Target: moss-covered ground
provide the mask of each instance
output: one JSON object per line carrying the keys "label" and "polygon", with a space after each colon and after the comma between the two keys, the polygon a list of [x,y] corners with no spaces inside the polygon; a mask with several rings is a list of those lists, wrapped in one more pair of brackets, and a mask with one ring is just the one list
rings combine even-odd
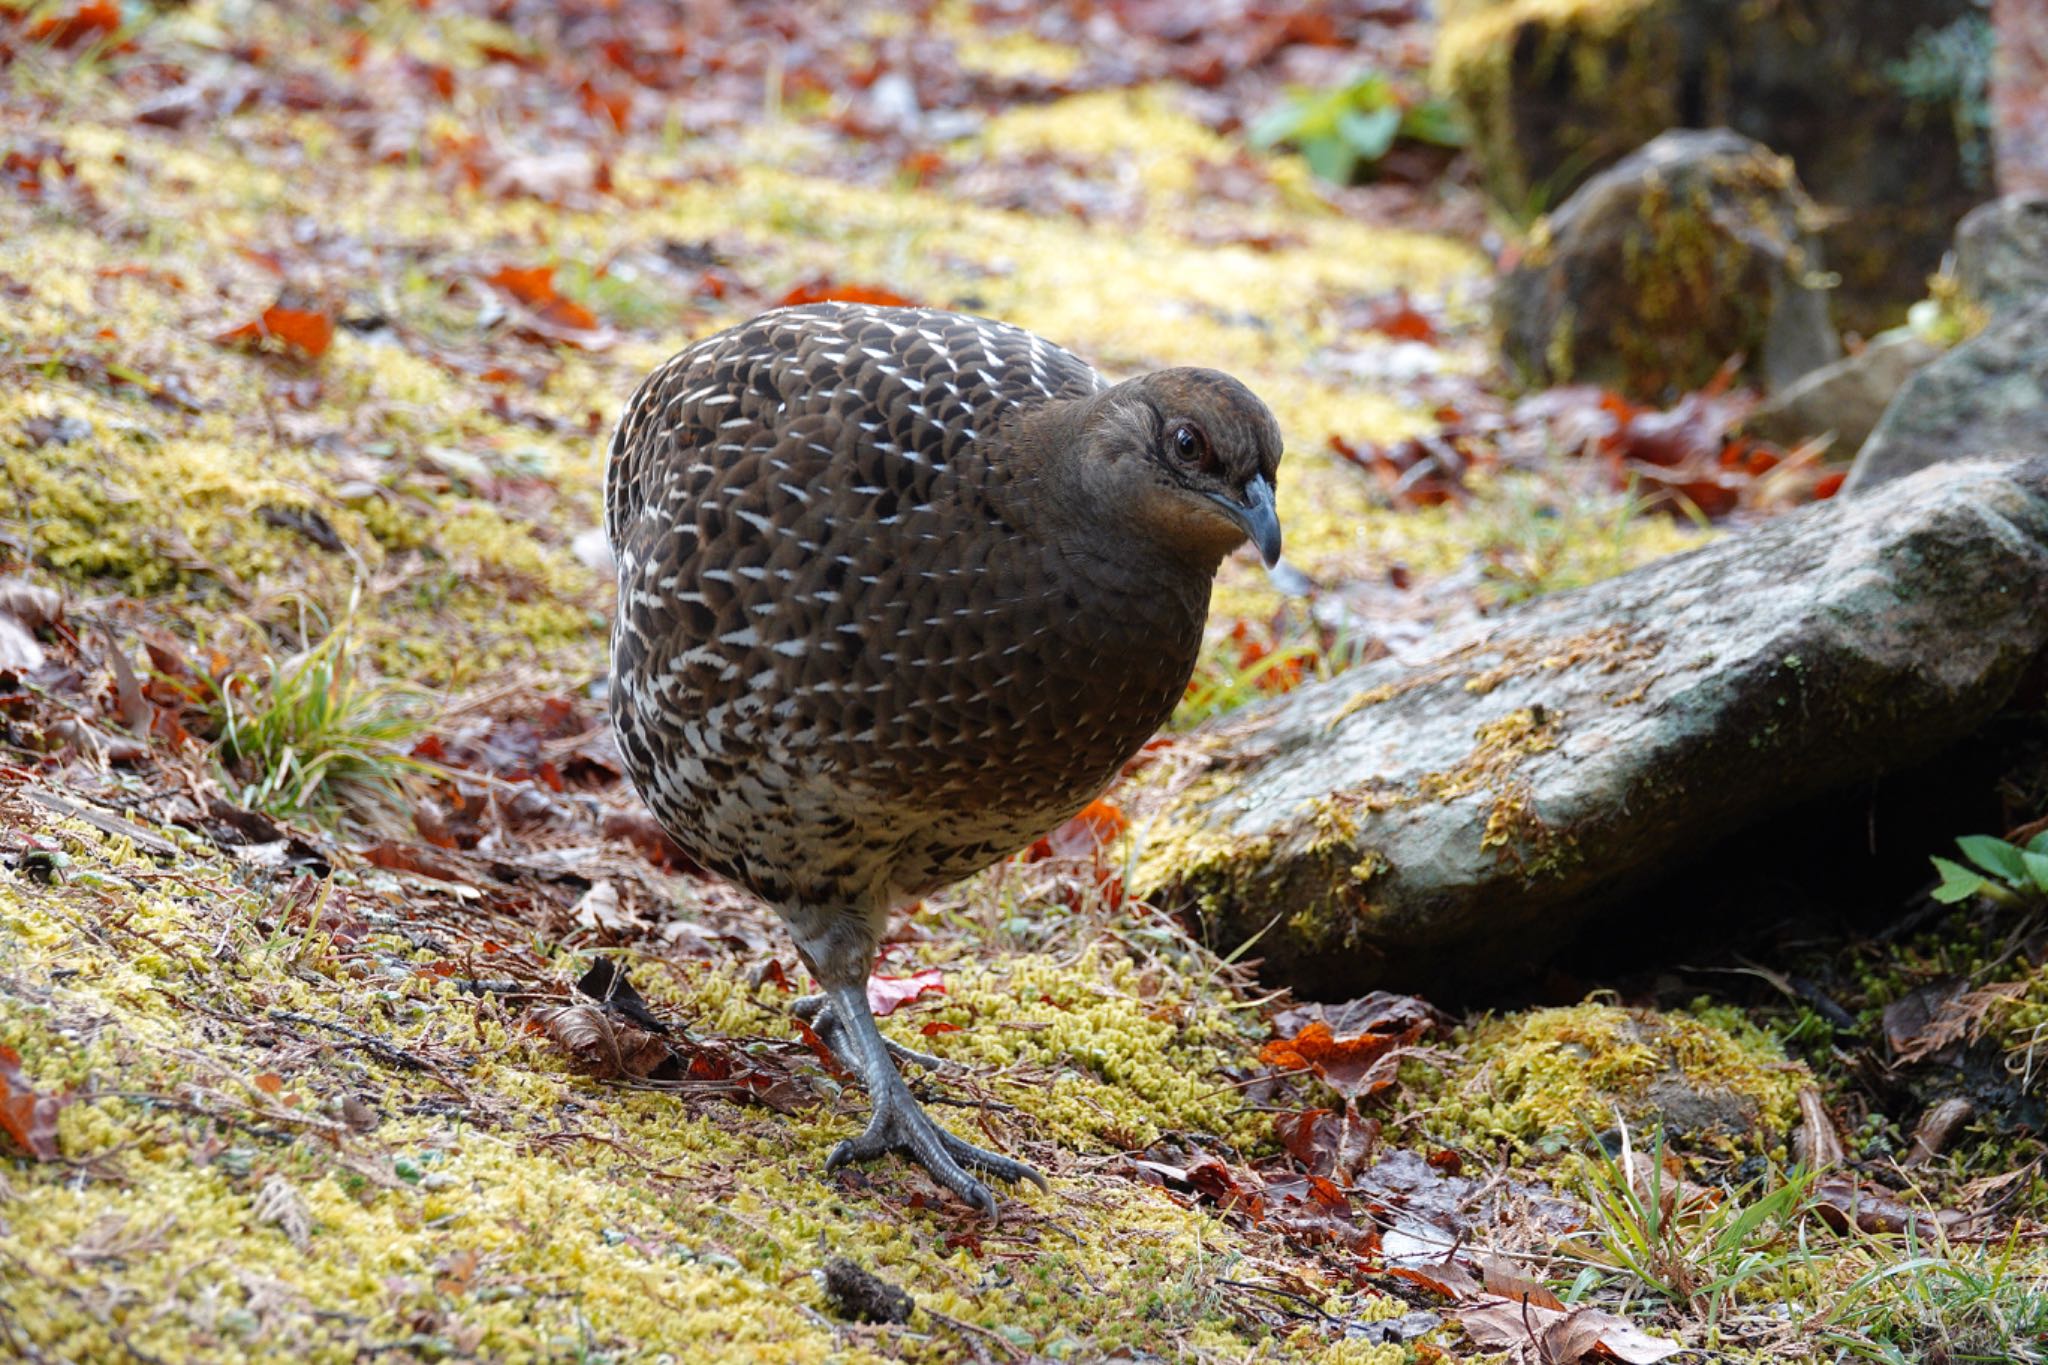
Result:
{"label": "moss-covered ground", "polygon": [[[1122,374],[1173,363],[1231,369],[1279,412],[1289,445],[1280,494],[1290,561],[1336,603],[1364,603],[1394,641],[1442,616],[1623,570],[1695,534],[1573,474],[1479,468],[1456,499],[1406,502],[1338,452],[1432,432],[1493,383],[1472,302],[1486,265],[1425,194],[1325,193],[1292,157],[1253,158],[1180,38],[1125,52],[1086,28],[968,7],[760,9],[680,29],[666,4],[190,4],[0,5],[0,617],[27,629],[0,633],[0,1350],[35,1361],[1315,1361],[1356,1365],[1488,1357],[1454,1323],[1462,1296],[1397,1252],[1423,1226],[1514,1257],[1562,1293],[1637,1312],[1651,1331],[1755,1359],[1819,1358],[1873,1239],[1777,1271],[1813,1311],[1718,1320],[1562,1257],[1559,1227],[1599,1222],[1588,1196],[1613,1132],[1667,1126],[1693,1177],[1732,1190],[1787,1163],[1805,1087],[1801,1022],[1604,999],[1428,1026],[1382,1085],[1275,1072],[1261,1046],[1303,1026],[1254,978],[1121,889],[1144,840],[1006,864],[903,915],[881,970],[939,983],[883,1021],[895,1038],[958,1064],[917,1080],[942,1120],[1047,1172],[986,1226],[903,1162],[824,1173],[823,1154],[864,1119],[864,1099],[792,1031],[800,973],[771,913],[673,861],[621,783],[600,721],[610,587],[596,535],[604,434],[640,375],[683,343],[808,289],[868,288],[1017,321]],[[1386,643],[1283,594],[1246,556],[1220,581],[1203,708],[1225,710],[1271,684],[1261,653],[1328,670]],[[817,1274],[836,1255],[913,1295],[904,1324],[851,1321]],[[602,1008],[572,987],[600,958],[623,969],[649,1014]],[[2041,1031],[2040,988],[1998,1007],[2006,1050]],[[906,134],[882,73],[909,70],[930,128]],[[1396,303],[1432,320],[1426,345],[1358,321]],[[322,771],[353,782],[350,804],[298,801]],[[1989,1174],[1959,1161],[1930,1201]],[[1999,1155],[2031,1160],[2027,1137],[1999,1129]],[[1771,1255],[1832,1235],[1804,1222]],[[1998,1226],[2039,1203],[2036,1172]],[[1926,1339],[1903,1312],[1886,1340]]]}

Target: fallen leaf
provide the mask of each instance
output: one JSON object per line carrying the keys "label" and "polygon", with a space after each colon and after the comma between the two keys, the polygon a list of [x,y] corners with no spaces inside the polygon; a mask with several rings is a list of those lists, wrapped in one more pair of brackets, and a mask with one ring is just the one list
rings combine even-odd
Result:
{"label": "fallen leaf", "polygon": [[333,319],[325,312],[298,304],[289,304],[282,299],[265,309],[258,318],[214,337],[215,342],[220,345],[249,347],[274,338],[308,359],[319,359],[331,346],[335,329]]}
{"label": "fallen leaf", "polygon": [[22,1151],[39,1160],[56,1160],[60,1154],[57,1125],[59,1114],[68,1102],[60,1097],[39,1093],[30,1086],[20,1070],[20,1055],[11,1047],[0,1045],[0,1127]]}
{"label": "fallen leaf", "polygon": [[1360,1031],[1338,1036],[1327,1021],[1319,1019],[1307,1023],[1293,1038],[1270,1041],[1261,1050],[1260,1061],[1287,1070],[1310,1070],[1350,1102],[1370,1096],[1393,1085],[1398,1064],[1397,1050],[1415,1043],[1430,1026],[1430,1017],[1403,1013],[1372,1020]]}
{"label": "fallen leaf", "polygon": [[1560,1311],[1532,1302],[1490,1297],[1455,1310],[1449,1315],[1463,1326],[1475,1344],[1486,1350],[1508,1350],[1514,1360],[1532,1365],[1577,1365],[1586,1360],[1611,1359],[1630,1365],[1653,1365],[1685,1349],[1680,1342],[1647,1334],[1626,1319],[1588,1306]]}
{"label": "fallen leaf", "polygon": [[1129,824],[1118,806],[1105,799],[1098,799],[1032,846],[1029,856],[1033,861],[1048,857],[1088,858],[1094,856],[1114,841]]}
{"label": "fallen leaf", "polygon": [[1846,1162],[1846,1152],[1839,1134],[1817,1090],[1807,1086],[1799,1092],[1798,1100],[1802,1121],[1793,1136],[1793,1151],[1799,1163],[1815,1170],[1838,1166]]}
{"label": "fallen leaf", "polygon": [[778,301],[778,306],[792,306],[831,301],[902,307],[915,306],[912,300],[887,288],[858,284],[840,284],[821,277],[795,286]]}
{"label": "fallen leaf", "polygon": [[942,995],[946,993],[940,970],[934,969],[900,977],[875,974],[870,976],[867,985],[867,995],[871,1010],[877,1018],[887,1017],[904,1005],[933,994]]}
{"label": "fallen leaf", "polygon": [[615,884],[609,881],[598,881],[578,901],[571,911],[576,923],[585,928],[599,930],[609,933],[623,933],[632,928],[634,922],[631,916],[621,911],[619,893]]}
{"label": "fallen leaf", "polygon": [[1842,1173],[1822,1180],[1815,1188],[1815,1213],[1836,1232],[1847,1231],[1851,1226],[1867,1234],[1896,1234],[1911,1230],[1923,1237],[1939,1231],[1949,1231],[1968,1221],[1967,1215],[1955,1210],[1920,1211],[1905,1204],[1889,1191]]}

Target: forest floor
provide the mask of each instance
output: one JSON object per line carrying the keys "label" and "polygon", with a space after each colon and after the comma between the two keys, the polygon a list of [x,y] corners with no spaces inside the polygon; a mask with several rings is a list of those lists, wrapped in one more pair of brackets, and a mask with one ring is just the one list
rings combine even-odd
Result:
{"label": "forest floor", "polygon": [[[1321,1008],[1259,984],[1255,945],[1198,943],[1175,915],[1121,893],[1146,836],[1107,801],[1039,847],[902,915],[875,988],[886,1031],[957,1064],[917,1081],[941,1119],[1046,1171],[987,1226],[903,1162],[822,1172],[865,1104],[788,1017],[802,973],[772,913],[693,870],[635,803],[602,720],[609,579],[597,525],[604,436],[639,376],[688,340],[792,299],[854,297],[972,309],[1042,332],[1117,375],[1193,363],[1237,373],[1282,417],[1289,583],[1242,557],[1225,566],[1202,670],[1154,762],[1203,719],[1361,658],[1402,652],[1444,622],[1619,572],[1815,494],[1817,468],[1686,469],[1576,453],[1506,396],[1477,299],[1511,233],[1453,179],[1331,188],[1299,156],[1250,151],[1244,126],[1295,81],[1330,83],[1369,63],[1408,80],[1428,62],[1427,33],[1398,6],[1270,11],[1186,30],[1166,6],[844,8],[781,2],[692,17],[652,1],[0,6],[0,1348],[29,1360],[1124,1360],[1279,1361],[2039,1359],[2043,1306],[2039,922],[1985,905],[1917,916],[1906,929],[1609,982],[1554,973],[1537,1004],[1455,1016],[1388,994]],[[1911,1153],[1932,1090],[1902,1066],[1966,1043],[1976,1108],[1939,1153]],[[1566,394],[1564,412],[1618,417],[1602,394]],[[905,1316],[863,1274],[911,1295]]]}

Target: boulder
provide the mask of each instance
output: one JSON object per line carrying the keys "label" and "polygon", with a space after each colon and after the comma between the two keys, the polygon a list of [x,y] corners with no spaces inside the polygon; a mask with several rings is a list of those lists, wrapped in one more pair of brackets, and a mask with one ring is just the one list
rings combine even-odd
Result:
{"label": "boulder", "polygon": [[2048,450],[2048,296],[2041,296],[2031,306],[1995,317],[1983,330],[1913,376],[1900,391],[1857,456],[1841,491],[1857,495],[1927,467],[1955,460],[1964,453],[2006,457]]}
{"label": "boulder", "polygon": [[2048,641],[2048,457],[2020,463],[1969,462],[1900,482],[1869,498],[1822,503],[1582,590],[1537,600],[1444,638],[1418,660],[1383,660],[1301,688],[1198,738],[1196,757],[1124,798],[1145,834],[1129,882],[1138,893],[1196,916],[1213,944],[1232,949],[1253,941],[1270,977],[1312,997],[1343,998],[1371,989],[1454,990],[1526,970],[1570,930],[1632,888],[1741,829],[1801,802],[1931,758],[1975,730],[2007,700]]}
{"label": "boulder", "polygon": [[1944,354],[1942,347],[1902,327],[1879,335],[1859,352],[1813,370],[1774,394],[1744,422],[1745,433],[1789,447],[1818,436],[1833,436],[1829,457],[1843,461],[1853,458],[1877,426],[1891,401],[1912,375]]}
{"label": "boulder", "polygon": [[1996,314],[2048,296],[2048,196],[2008,196],[1974,208],[1958,226],[1955,242],[1955,272],[1958,282],[1970,298]]}
{"label": "boulder", "polygon": [[1577,184],[1669,127],[1726,126],[1793,158],[1801,181],[1833,217],[1822,241],[1839,277],[1836,321],[1869,336],[1899,322],[1937,268],[1959,217],[1991,192],[1983,67],[1990,43],[1980,0],[1446,0],[1432,77],[1468,113],[1473,149],[1491,193],[1516,216],[1560,201]]}
{"label": "boulder", "polygon": [[1840,342],[1829,320],[1811,222],[1814,212],[1785,159],[1736,133],[1714,130],[1666,132],[1590,180],[1532,232],[1528,248],[1495,290],[1494,315],[1505,358],[1526,380],[1539,385],[1594,381],[1648,401],[1700,387],[1732,357],[1744,356],[1748,375],[1760,382],[1780,386],[1840,356]]}

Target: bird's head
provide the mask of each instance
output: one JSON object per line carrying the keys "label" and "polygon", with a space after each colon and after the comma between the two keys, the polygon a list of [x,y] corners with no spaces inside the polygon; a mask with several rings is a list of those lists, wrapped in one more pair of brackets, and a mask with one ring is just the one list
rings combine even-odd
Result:
{"label": "bird's head", "polygon": [[1106,514],[1128,534],[1174,554],[1214,564],[1248,538],[1269,566],[1280,560],[1282,536],[1273,498],[1282,445],[1278,424],[1267,406],[1239,381],[1217,370],[1177,368],[1155,372],[1116,386],[1080,404],[1076,475],[1096,514]]}

